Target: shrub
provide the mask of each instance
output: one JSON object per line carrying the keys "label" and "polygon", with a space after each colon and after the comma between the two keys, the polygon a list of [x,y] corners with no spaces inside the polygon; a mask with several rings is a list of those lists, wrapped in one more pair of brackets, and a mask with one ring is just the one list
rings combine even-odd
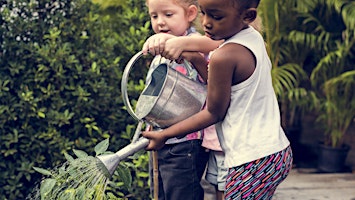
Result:
{"label": "shrub", "polygon": [[82,149],[92,154],[95,143],[109,137],[114,151],[127,144],[132,135],[135,122],[124,109],[121,97],[120,84],[123,69],[127,61],[135,52],[139,50],[144,40],[150,33],[147,12],[139,9],[144,9],[144,2],[137,2],[129,1],[127,7],[119,7],[120,11],[113,14],[104,13],[99,7],[88,0],[46,0],[38,1],[16,0],[3,0],[0,9],[0,136],[0,178],[0,186],[0,199],[23,199],[36,182],[41,179],[41,175],[35,172],[33,167],[51,168],[64,161],[64,154],[72,149]]}

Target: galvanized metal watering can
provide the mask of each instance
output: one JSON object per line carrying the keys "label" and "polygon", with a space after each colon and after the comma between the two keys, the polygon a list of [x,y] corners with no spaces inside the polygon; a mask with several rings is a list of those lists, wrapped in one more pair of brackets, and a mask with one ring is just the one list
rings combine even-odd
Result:
{"label": "galvanized metal watering can", "polygon": [[[120,161],[144,148],[149,144],[149,140],[143,137],[139,138],[141,130],[142,123],[145,122],[155,127],[161,128],[165,128],[185,119],[200,111],[205,104],[206,96],[206,86],[191,79],[177,71],[169,67],[169,63],[162,63],[157,66],[151,66],[155,69],[148,78],[147,84],[138,99],[135,112],[133,110],[128,96],[127,89],[128,77],[132,68],[139,58],[143,55],[141,51],[133,56],[127,64],[122,76],[121,89],[124,103],[130,115],[139,122],[136,132],[132,140],[132,143],[128,145],[114,154],[98,156],[98,159],[102,162],[104,166],[101,166],[109,178],[112,175],[117,167]],[[192,67],[185,61],[185,66]]]}

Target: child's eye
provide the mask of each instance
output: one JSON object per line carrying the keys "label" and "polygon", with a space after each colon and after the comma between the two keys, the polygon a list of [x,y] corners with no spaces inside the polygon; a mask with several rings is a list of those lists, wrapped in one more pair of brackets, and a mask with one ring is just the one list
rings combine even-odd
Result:
{"label": "child's eye", "polygon": [[151,15],[149,16],[153,19],[156,19],[157,17],[157,15]]}
{"label": "child's eye", "polygon": [[224,17],[223,16],[219,14],[209,13],[208,12],[208,16],[213,19],[216,20],[220,20]]}
{"label": "child's eye", "polygon": [[210,17],[214,18],[213,19],[217,20],[221,20],[223,17],[215,15],[214,15]]}
{"label": "child's eye", "polygon": [[165,15],[168,17],[170,17],[174,14],[170,13],[167,13]]}

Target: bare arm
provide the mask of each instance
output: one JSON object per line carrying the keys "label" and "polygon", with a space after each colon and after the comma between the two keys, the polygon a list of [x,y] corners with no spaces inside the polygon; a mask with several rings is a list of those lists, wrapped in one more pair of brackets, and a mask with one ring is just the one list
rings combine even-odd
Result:
{"label": "bare arm", "polygon": [[142,51],[145,56],[146,54],[147,56],[148,52],[153,55],[158,55],[162,53],[165,47],[166,41],[172,38],[175,38],[176,36],[170,34],[164,33],[158,33],[149,37],[144,44],[142,48]]}
{"label": "bare arm", "polygon": [[169,59],[174,60],[179,59],[179,58],[184,51],[189,51],[200,52],[206,54],[215,49],[224,41],[221,40],[217,41],[213,40],[208,37],[204,36],[195,35],[191,36],[183,36],[179,37],[171,38],[167,40],[162,55],[163,56]]}
{"label": "bare arm", "polygon": [[237,82],[241,82],[251,76],[255,68],[255,62],[253,54],[246,48],[240,45],[234,44],[228,44],[215,51],[210,60],[210,64],[208,76],[207,108],[186,119],[167,128],[161,131],[155,132],[143,132],[142,135],[151,140],[146,150],[157,150],[164,146],[167,139],[174,137],[185,136],[185,135],[205,128],[211,125],[223,120],[228,110],[231,98],[231,87]]}
{"label": "bare arm", "polygon": [[147,150],[159,149],[163,146],[167,139],[179,136],[183,136],[189,133],[201,130],[223,119],[227,111],[230,100],[230,92],[231,86],[232,76],[234,69],[234,63],[228,62],[223,57],[219,58],[217,57],[223,56],[223,52],[217,53],[220,50],[217,50],[210,62],[210,68],[208,76],[208,93],[207,102],[209,102],[206,109],[204,109],[191,117],[171,126],[168,128],[161,131],[155,132],[143,132],[142,135],[150,140]]}
{"label": "bare arm", "polygon": [[[207,81],[207,62],[205,58],[206,54],[215,49],[224,41],[221,40],[217,41],[213,40],[208,37],[199,35],[193,35],[191,36],[183,36],[171,38],[166,41],[163,52],[160,54],[164,57],[171,60],[175,60],[179,63],[183,59],[190,61],[194,66],[206,83]],[[201,55],[196,55],[199,53]]]}
{"label": "bare arm", "polygon": [[[145,56],[148,52],[153,55],[161,55],[166,58],[171,60],[175,60],[181,64],[182,59],[185,59],[193,64],[193,65],[204,80],[205,82],[207,79],[207,62],[203,54],[199,53],[199,49],[208,52],[218,47],[221,42],[217,42],[207,37],[198,35],[184,36],[180,36],[178,37],[170,34],[162,33],[157,33],[147,39],[143,46],[142,51]],[[174,52],[175,56],[170,56],[169,49]]]}
{"label": "bare arm", "polygon": [[[180,58],[181,60],[184,59],[190,62],[191,62],[194,67],[198,72],[198,74],[202,77],[205,82],[207,82],[208,72],[207,68],[208,64],[208,63],[204,55],[198,52],[183,52]],[[178,61],[177,61],[177,62],[181,63]]]}

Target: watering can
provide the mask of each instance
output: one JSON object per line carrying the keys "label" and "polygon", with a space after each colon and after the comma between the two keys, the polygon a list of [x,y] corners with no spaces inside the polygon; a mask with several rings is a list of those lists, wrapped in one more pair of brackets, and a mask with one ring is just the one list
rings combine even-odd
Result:
{"label": "watering can", "polygon": [[[137,61],[143,54],[141,51],[133,56],[127,64],[123,73],[121,84],[121,89],[123,100],[129,114],[135,119],[139,121],[136,131],[130,144],[113,154],[98,156],[100,161],[100,166],[108,177],[112,176],[120,161],[144,148],[149,144],[149,140],[143,137],[139,138],[143,121],[157,128],[165,128],[185,119],[200,111],[205,103],[207,91],[205,85],[197,82],[168,66],[171,63],[161,63],[156,66],[152,66],[154,70],[148,80],[145,88],[140,95],[137,102],[135,112],[134,112],[130,103],[127,91],[128,76],[132,68]],[[184,63],[187,68],[191,68],[190,64],[184,60]]]}

